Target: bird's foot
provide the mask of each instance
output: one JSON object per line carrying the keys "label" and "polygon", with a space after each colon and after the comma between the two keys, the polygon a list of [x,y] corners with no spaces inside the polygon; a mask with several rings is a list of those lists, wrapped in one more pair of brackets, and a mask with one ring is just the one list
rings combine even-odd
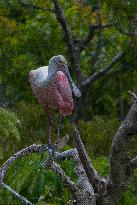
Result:
{"label": "bird's foot", "polygon": [[48,144],[49,149],[51,149],[51,155],[53,159],[54,157],[55,151],[57,147],[56,144]]}

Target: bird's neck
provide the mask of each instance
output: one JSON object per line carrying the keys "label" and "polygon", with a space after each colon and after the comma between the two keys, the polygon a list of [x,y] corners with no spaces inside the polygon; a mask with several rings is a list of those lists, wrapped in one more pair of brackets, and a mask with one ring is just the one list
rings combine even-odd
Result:
{"label": "bird's neck", "polygon": [[44,82],[43,81],[43,86],[46,87],[50,86],[53,82],[55,78],[57,72],[57,68],[55,64],[51,63],[50,63],[48,67],[48,75]]}

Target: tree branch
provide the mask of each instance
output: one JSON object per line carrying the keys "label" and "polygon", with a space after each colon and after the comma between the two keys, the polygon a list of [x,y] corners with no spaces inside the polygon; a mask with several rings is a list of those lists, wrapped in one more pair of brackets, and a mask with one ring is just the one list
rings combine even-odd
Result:
{"label": "tree branch", "polygon": [[133,169],[137,168],[137,157],[136,157],[129,162],[129,166],[132,170]]}
{"label": "tree branch", "polygon": [[53,170],[53,172],[57,174],[61,179],[64,184],[67,185],[68,188],[70,189],[71,193],[75,193],[79,191],[77,187],[74,182],[73,183],[70,179],[61,168],[62,167],[58,166],[60,165],[53,161],[53,160],[50,156],[48,160],[49,161],[44,162],[43,167],[45,168],[49,168]]}
{"label": "tree branch", "polygon": [[75,153],[75,149],[71,149],[66,151],[59,153],[61,152],[55,152],[54,157],[55,161],[61,161],[68,160],[74,157]]}
{"label": "tree branch", "polygon": [[18,199],[26,204],[30,205],[34,205],[34,204],[24,197],[20,195],[14,190],[3,182],[0,182],[1,185],[14,195],[17,197],[15,198],[19,198]]}
{"label": "tree branch", "polygon": [[9,191],[17,197],[15,198],[17,198],[23,202],[30,205],[34,205],[24,197],[20,195],[14,190],[7,185],[3,182],[4,177],[8,169],[13,163],[16,159],[24,157],[33,153],[41,153],[46,151],[50,149],[49,148],[47,145],[39,145],[33,144],[35,145],[32,145],[18,152],[9,158],[3,165],[0,169],[0,184]]}
{"label": "tree branch", "polygon": [[77,129],[76,128],[75,126],[73,130],[73,135],[76,148],[77,148],[79,156],[85,171],[89,180],[90,184],[94,187],[96,192],[99,192],[100,190],[101,185],[103,180],[104,183],[104,179],[101,178],[98,174],[91,162],[89,157],[82,142],[79,134]]}
{"label": "tree branch", "polygon": [[[28,205],[33,205],[33,203],[29,201],[29,200],[22,196],[6,184],[3,181],[5,175],[8,169],[13,163],[16,159],[24,157],[33,153],[42,153],[48,151],[49,157],[44,163],[43,166],[45,168],[47,167],[52,169],[61,179],[65,185],[69,188],[73,196],[78,202],[79,205],[83,205],[83,199],[83,195],[86,196],[89,194],[92,196],[86,200],[94,201],[95,199],[94,195],[94,191],[91,184],[90,184],[84,169],[79,158],[78,154],[76,149],[73,149],[65,151],[61,153],[57,151],[55,151],[54,155],[54,159],[52,157],[52,152],[51,148],[47,145],[38,145],[34,144],[24,149],[19,151],[8,159],[3,165],[0,169],[0,184],[9,191],[13,194],[14,194],[16,198]],[[71,158],[74,160],[75,164],[75,172],[78,178],[78,180],[76,184],[72,181],[70,179],[60,167],[57,163],[53,161],[55,159],[57,161],[62,161]],[[65,145],[68,138],[68,136],[65,136],[63,143],[60,144],[61,148],[62,147],[64,143]]]}
{"label": "tree branch", "polygon": [[86,79],[81,83],[81,87],[82,87],[86,86],[99,78],[106,76],[110,69],[120,60],[124,57],[125,53],[123,51],[119,52],[116,56],[113,57],[110,63],[103,68],[97,72],[95,72]]}
{"label": "tree branch", "polygon": [[81,45],[80,50],[81,50],[85,49],[90,42],[94,36],[96,30],[98,30],[108,28],[114,26],[112,24],[100,25],[101,24],[98,25],[94,24],[96,25],[91,25],[89,26],[89,30],[87,36],[85,37],[86,38],[81,41]]}
{"label": "tree branch", "polygon": [[[115,192],[115,197],[120,195],[118,193],[122,191],[127,185],[128,184],[131,173],[129,169],[129,163],[128,150],[128,144],[131,140],[131,135],[135,135],[133,134],[137,133],[137,100],[135,99],[134,103],[131,107],[127,116],[121,125],[116,134],[113,141],[110,154],[110,164],[109,183],[110,187],[109,188],[110,193],[114,195]],[[136,162],[137,159],[135,158],[132,162],[131,160],[131,165],[134,166]]]}
{"label": "tree branch", "polygon": [[55,11],[57,19],[60,24],[65,36],[68,49],[68,53],[69,53],[72,64],[72,66],[73,64],[76,71],[76,74],[79,81],[83,78],[83,75],[79,65],[79,56],[77,56],[78,54],[75,49],[73,36],[72,33],[71,29],[66,19],[63,11],[60,5],[59,6],[59,1],[57,0],[52,0],[53,4],[54,2]]}
{"label": "tree branch", "polygon": [[0,181],[2,181],[4,177],[4,176],[8,169],[13,163],[16,159],[21,158],[33,153],[42,153],[48,151],[49,149],[48,145],[39,145],[33,144],[35,145],[32,145],[18,152],[9,158],[3,165],[0,169]]}
{"label": "tree branch", "polygon": [[[52,169],[54,173],[55,173],[60,177],[62,181],[69,189],[70,190],[73,197],[79,205],[84,205],[88,204],[86,202],[87,200],[89,205],[90,204],[94,204],[95,200],[94,190],[88,179],[87,175],[80,160],[78,153],[76,149],[73,149],[73,152],[71,149],[71,155],[73,155],[74,165],[74,170],[78,179],[76,184],[69,178],[57,163],[55,163],[51,157],[45,162],[44,161],[43,167]],[[66,150],[63,155],[66,153],[67,154],[68,154]],[[90,203],[89,202],[90,200]]]}

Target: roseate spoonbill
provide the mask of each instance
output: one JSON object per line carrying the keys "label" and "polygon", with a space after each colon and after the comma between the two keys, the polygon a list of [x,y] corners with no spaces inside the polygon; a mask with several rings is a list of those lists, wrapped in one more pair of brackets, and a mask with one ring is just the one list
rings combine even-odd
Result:
{"label": "roseate spoonbill", "polygon": [[73,94],[77,97],[81,97],[81,93],[79,89],[77,88],[72,79],[69,72],[66,59],[61,55],[57,55],[52,57],[49,62],[49,64],[50,65],[41,67],[35,70],[31,70],[29,74],[29,79],[32,89],[32,90],[39,102],[47,113],[48,119],[48,144],[52,146],[52,130],[51,115],[50,111],[53,110],[57,110],[58,114],[57,138],[56,143],[59,143],[60,139],[60,126],[61,116],[64,116],[71,115],[74,107],[73,99],[72,94]]}

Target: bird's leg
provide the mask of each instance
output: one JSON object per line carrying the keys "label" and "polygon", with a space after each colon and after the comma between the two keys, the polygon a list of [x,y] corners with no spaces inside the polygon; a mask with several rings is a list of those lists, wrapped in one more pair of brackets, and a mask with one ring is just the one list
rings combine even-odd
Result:
{"label": "bird's leg", "polygon": [[49,110],[47,110],[48,124],[48,143],[51,147],[52,143],[52,126],[51,113],[50,114]]}
{"label": "bird's leg", "polygon": [[48,143],[49,147],[52,151],[52,158],[54,158],[54,155],[55,145],[52,144],[52,126],[51,113],[50,114],[49,110],[47,110],[48,122]]}
{"label": "bird's leg", "polygon": [[58,113],[57,126],[57,136],[56,143],[57,145],[60,141],[60,136],[61,122],[61,115],[62,114]]}

